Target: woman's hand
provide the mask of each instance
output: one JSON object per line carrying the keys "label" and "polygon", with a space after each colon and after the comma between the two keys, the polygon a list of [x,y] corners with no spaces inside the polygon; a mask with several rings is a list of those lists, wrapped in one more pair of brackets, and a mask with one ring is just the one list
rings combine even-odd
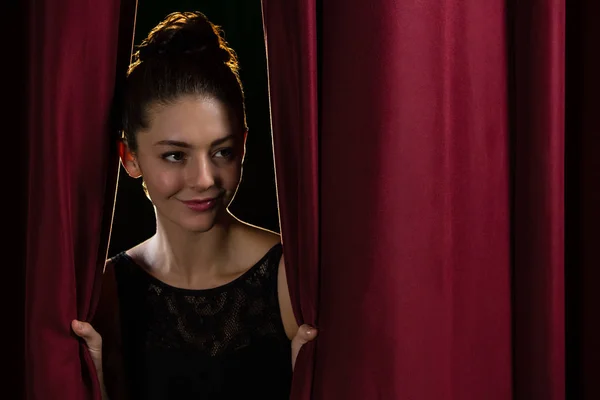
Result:
{"label": "woman's hand", "polygon": [[108,400],[103,376],[102,357],[102,337],[89,323],[76,320],[72,320],[71,326],[75,334],[85,340],[87,346],[91,357],[97,372],[101,390],[102,398],[104,400]]}
{"label": "woman's hand", "polygon": [[302,346],[307,343],[315,339],[318,333],[316,329],[309,325],[305,324],[300,326],[296,334],[292,340],[291,344],[292,350],[292,368],[294,369],[297,357],[299,353]]}
{"label": "woman's hand", "polygon": [[[102,337],[89,323],[76,320],[73,320],[71,325],[75,334],[85,340],[87,346],[91,357],[97,372],[102,394],[102,400],[108,400],[103,377],[102,356]],[[305,324],[300,326],[295,336],[291,341],[292,359],[292,368],[294,368],[298,354],[303,345],[315,339],[318,333],[314,327]]]}

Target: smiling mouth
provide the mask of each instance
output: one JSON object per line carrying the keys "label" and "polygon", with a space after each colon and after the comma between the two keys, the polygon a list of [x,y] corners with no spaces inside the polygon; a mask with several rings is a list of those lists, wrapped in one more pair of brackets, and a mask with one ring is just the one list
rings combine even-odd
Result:
{"label": "smiling mouth", "polygon": [[212,209],[216,206],[219,197],[209,199],[201,200],[182,201],[183,204],[193,211],[198,212],[203,212],[208,211]]}

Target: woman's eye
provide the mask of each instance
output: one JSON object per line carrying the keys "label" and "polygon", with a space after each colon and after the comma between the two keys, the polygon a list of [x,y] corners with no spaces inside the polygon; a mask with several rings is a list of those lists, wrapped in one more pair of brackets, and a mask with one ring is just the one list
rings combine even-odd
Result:
{"label": "woman's eye", "polygon": [[215,154],[216,157],[230,159],[233,155],[233,149],[231,148],[226,148],[218,151]]}
{"label": "woman's eye", "polygon": [[183,161],[185,156],[183,152],[171,152],[169,153],[163,154],[162,158],[170,162],[178,163]]}

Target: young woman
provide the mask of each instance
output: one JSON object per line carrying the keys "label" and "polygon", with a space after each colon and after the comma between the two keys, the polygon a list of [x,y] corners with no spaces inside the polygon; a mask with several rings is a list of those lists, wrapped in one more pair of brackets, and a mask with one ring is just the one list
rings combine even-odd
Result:
{"label": "young woman", "polygon": [[106,398],[175,399],[288,399],[293,363],[300,347],[316,336],[316,330],[307,326],[298,327],[292,311],[279,235],[245,223],[232,216],[227,209],[236,192],[241,177],[247,131],[242,87],[238,75],[236,56],[223,39],[218,29],[200,13],[173,13],[154,28],[140,46],[129,69],[124,99],[123,138],[120,149],[121,162],[131,177],[142,178],[145,191],[155,207],[157,231],[150,239],[108,261],[103,280],[103,292],[93,324],[73,320],[72,329],[87,342]]}

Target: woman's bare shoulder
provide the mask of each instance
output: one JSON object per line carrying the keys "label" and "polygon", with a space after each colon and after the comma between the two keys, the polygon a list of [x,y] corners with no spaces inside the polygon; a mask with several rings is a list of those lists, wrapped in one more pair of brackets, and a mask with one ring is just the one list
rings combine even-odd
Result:
{"label": "woman's bare shoulder", "polygon": [[125,251],[106,260],[104,271],[106,273],[110,273],[113,268],[114,268],[116,260],[120,255],[124,254],[132,259],[135,263],[140,265],[144,265],[146,258],[148,243],[150,239],[149,239]]}
{"label": "woman's bare shoulder", "polygon": [[235,228],[235,238],[237,253],[242,255],[249,260],[259,260],[272,248],[282,241],[279,234],[275,232],[256,226],[242,222],[239,222]]}

